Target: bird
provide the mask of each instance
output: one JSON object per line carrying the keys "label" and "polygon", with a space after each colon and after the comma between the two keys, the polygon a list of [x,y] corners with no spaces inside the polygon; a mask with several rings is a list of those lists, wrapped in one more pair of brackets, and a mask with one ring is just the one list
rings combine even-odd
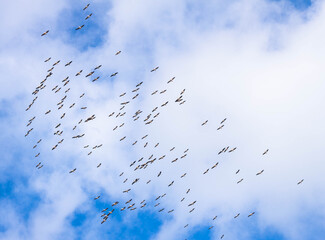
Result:
{"label": "bird", "polygon": [[59,62],[60,64],[60,60],[59,60],[52,65],[53,66],[54,66],[58,64]]}
{"label": "bird", "polygon": [[167,84],[172,82],[175,78],[175,77],[171,78],[167,83]]}
{"label": "bird", "polygon": [[234,151],[238,148],[236,147],[232,148],[234,149],[229,150],[229,153]]}
{"label": "bird", "polygon": [[167,186],[169,187],[173,185],[174,181],[173,181]]}
{"label": "bird", "polygon": [[242,179],[241,179],[236,183],[238,184],[243,181],[243,177]]}
{"label": "bird", "polygon": [[254,212],[253,212],[249,214],[248,217],[250,217],[256,213]]}
{"label": "bird", "polygon": [[83,28],[85,26],[83,25],[79,26],[74,30],[79,30]]}
{"label": "bird", "polygon": [[78,73],[77,72],[75,76],[79,76],[83,71],[84,70],[80,70]]}
{"label": "bird", "polygon": [[158,212],[162,212],[165,208],[163,208],[158,211]]}
{"label": "bird", "polygon": [[168,90],[166,89],[160,92],[160,94],[162,94],[166,92]]}
{"label": "bird", "polygon": [[73,62],[71,61],[66,64],[64,65],[67,66],[68,66]]}
{"label": "bird", "polygon": [[209,167],[208,169],[202,174],[206,174],[209,170]]}
{"label": "bird", "polygon": [[236,218],[241,214],[239,213],[235,216],[233,217]]}
{"label": "bird", "polygon": [[216,129],[219,130],[223,128],[224,126],[225,125],[222,125]]}
{"label": "bird", "polygon": [[118,55],[122,52],[120,50],[116,52],[115,55]]}
{"label": "bird", "polygon": [[97,166],[98,169],[101,165],[101,164],[100,162]]}
{"label": "bird", "polygon": [[87,77],[91,76],[94,72],[95,71],[92,71],[85,76]]}
{"label": "bird", "polygon": [[218,162],[212,166],[211,169],[215,168],[218,164]]}
{"label": "bird", "polygon": [[51,112],[51,110],[49,110],[44,114],[47,114]]}
{"label": "bird", "polygon": [[131,199],[129,200],[124,204],[127,204],[131,202],[133,200]]}
{"label": "bird", "polygon": [[51,60],[51,57],[49,57],[49,58],[44,61],[45,62],[49,62],[47,61]]}
{"label": "bird", "polygon": [[218,217],[216,216],[212,219],[214,220]]}
{"label": "bird", "polygon": [[184,228],[188,227],[188,225],[187,223],[184,227]]}
{"label": "bird", "polygon": [[228,119],[226,118],[224,119],[219,123],[222,124]]}
{"label": "bird", "polygon": [[88,8],[90,4],[89,3],[82,9],[85,10]]}
{"label": "bird", "polygon": [[112,74],[111,73],[110,77],[116,76],[118,73],[119,72],[116,72]]}
{"label": "bird", "polygon": [[265,171],[263,170],[262,170],[255,175],[259,175],[263,173]]}
{"label": "bird", "polygon": [[184,201],[185,198],[183,197],[181,200],[181,202]]}
{"label": "bird", "polygon": [[121,138],[120,141],[124,140],[126,137],[127,136],[125,136]]}
{"label": "bird", "polygon": [[304,180],[303,178],[302,180],[300,180],[297,184],[297,185],[301,184]]}
{"label": "bird", "polygon": [[117,201],[113,203],[112,206],[114,206],[118,204],[120,202]]}
{"label": "bird", "polygon": [[185,177],[187,173],[184,173],[181,177],[181,178]]}
{"label": "bird", "polygon": [[41,36],[45,36],[46,35],[49,33],[49,30],[46,30],[45,32],[41,34]]}
{"label": "bird", "polygon": [[265,149],[265,153],[264,151],[262,155],[264,155],[268,153],[269,149],[267,149],[266,151]]}
{"label": "bird", "polygon": [[173,209],[169,211],[167,212],[170,213],[174,211],[174,209]]}
{"label": "bird", "polygon": [[215,226],[210,226],[209,229],[210,230]]}
{"label": "bird", "polygon": [[68,173],[72,173],[76,171],[76,168],[75,168]]}
{"label": "bird", "polygon": [[159,66],[155,67],[155,68],[150,71],[153,72],[159,69]]}
{"label": "bird", "polygon": [[100,198],[100,195],[96,197],[93,199],[96,200]]}
{"label": "bird", "polygon": [[224,233],[221,237],[222,240],[224,236]]}
{"label": "bird", "polygon": [[90,13],[90,14],[86,16],[85,20],[89,19],[92,15],[92,13]]}
{"label": "bird", "polygon": [[172,151],[176,148],[174,147],[169,150]]}
{"label": "bird", "polygon": [[190,191],[190,190],[189,188],[186,193],[187,195]]}
{"label": "bird", "polygon": [[207,124],[208,120],[207,120],[200,125],[203,126],[206,124]]}
{"label": "bird", "polygon": [[41,162],[39,162],[36,166],[37,169],[41,164]]}
{"label": "bird", "polygon": [[157,90],[151,93],[151,95],[153,95],[157,93],[159,91]]}
{"label": "bird", "polygon": [[162,172],[160,171],[157,176],[158,178],[160,176]]}
{"label": "bird", "polygon": [[240,170],[239,168],[236,172],[236,174],[238,174]]}
{"label": "bird", "polygon": [[191,206],[195,204],[197,202],[195,201],[191,202],[193,203],[188,204],[188,206]]}
{"label": "bird", "polygon": [[123,193],[127,193],[132,189],[126,189],[128,190],[124,190]]}
{"label": "bird", "polygon": [[195,209],[196,208],[194,208],[190,210],[189,213],[193,212]]}

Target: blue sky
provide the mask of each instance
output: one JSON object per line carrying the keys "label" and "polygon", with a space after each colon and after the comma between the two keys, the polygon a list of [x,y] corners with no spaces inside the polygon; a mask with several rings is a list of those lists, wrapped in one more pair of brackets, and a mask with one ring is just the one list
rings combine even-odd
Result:
{"label": "blue sky", "polygon": [[[4,4],[5,13],[1,18],[0,28],[6,33],[0,39],[0,70],[3,74],[0,93],[0,134],[2,159],[0,165],[0,239],[196,239],[218,239],[224,234],[226,239],[276,240],[323,239],[325,232],[325,193],[320,183],[324,166],[322,155],[324,135],[323,122],[325,115],[319,110],[324,108],[322,58],[322,43],[325,36],[321,23],[325,16],[324,1],[294,0],[286,1],[242,0],[197,2],[193,1],[114,1],[94,0],[84,12],[84,3],[46,0],[28,4],[22,1]],[[153,113],[154,106],[159,106],[159,115],[151,126],[132,119],[132,115],[139,109],[143,110],[143,115]],[[135,172],[129,165],[142,157],[148,159],[152,153],[157,159],[165,153],[168,157]],[[35,96],[31,94],[44,78],[57,60],[61,60],[46,81],[47,86],[29,110],[25,111]],[[110,211],[115,200],[120,202],[107,221],[101,225],[101,211],[108,207]],[[127,118],[107,117],[112,112],[121,112],[121,99],[131,101],[125,108]],[[133,211],[120,209],[130,198],[137,208]],[[237,147],[230,155],[217,153],[226,146]],[[175,100],[184,88],[185,105],[176,104]],[[143,81],[138,97],[133,99],[136,84]],[[95,120],[78,124],[79,119],[86,119],[93,114],[97,115]],[[194,213],[190,213],[187,205],[196,200]],[[58,103],[67,94],[63,110],[58,109]],[[88,78],[84,76],[99,65],[103,66]],[[58,94],[50,90],[56,85],[63,87]],[[217,130],[223,118],[227,118],[224,129]],[[64,132],[62,137],[52,134],[61,127]],[[86,136],[77,140],[70,137],[83,132]],[[69,86],[63,86],[62,79],[69,76]],[[50,150],[61,138],[65,140],[54,150]],[[188,147],[190,152],[184,159],[180,157]],[[30,126],[25,126],[32,116],[36,117]],[[146,200],[147,206],[140,209],[141,200]],[[47,36],[39,37],[47,29],[51,30]],[[40,170],[34,167],[40,162],[44,165]],[[171,77],[176,77],[174,82],[166,84]],[[178,156],[178,163],[169,163]],[[130,184],[137,177],[140,183]],[[90,13],[94,14],[87,20],[83,19]],[[82,24],[86,24],[83,29],[75,31]],[[154,200],[166,192],[166,197]],[[32,126],[30,135],[23,137]],[[63,65],[72,60],[71,67]],[[81,76],[74,75],[83,68]],[[101,148],[89,149],[103,143]],[[270,150],[268,154],[262,155],[266,148]],[[252,211],[256,212],[251,218],[247,217]],[[131,193],[123,193],[130,186]],[[151,94],[155,89],[160,91],[155,95]],[[159,70],[150,72],[157,65]],[[161,106],[168,100],[168,107]],[[217,168],[210,168],[218,161]],[[75,167],[77,172],[68,174]],[[43,114],[51,108],[51,114]],[[147,133],[148,139],[140,138]],[[62,92],[70,87],[68,94]],[[208,119],[206,126],[200,124]],[[33,149],[39,139],[43,140]],[[174,152],[168,150],[176,145]],[[95,83],[90,80],[100,77]],[[159,170],[164,174],[158,178]],[[208,167],[209,173],[202,174]],[[51,55],[51,61],[44,62]],[[125,91],[125,97],[118,97]],[[68,108],[74,102],[76,107]],[[61,121],[63,126],[55,127]],[[125,135],[127,140],[119,141]],[[148,141],[149,147],[142,147]],[[296,185],[303,178],[303,184]],[[263,174],[256,176],[263,169]],[[187,176],[180,178],[186,172]]]}

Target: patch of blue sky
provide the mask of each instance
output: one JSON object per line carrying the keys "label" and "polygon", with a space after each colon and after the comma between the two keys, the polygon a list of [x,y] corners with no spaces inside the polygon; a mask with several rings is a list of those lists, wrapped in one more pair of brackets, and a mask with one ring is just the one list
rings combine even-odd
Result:
{"label": "patch of blue sky", "polygon": [[[105,13],[112,7],[110,2],[106,2],[104,3],[92,3],[86,10],[82,10],[81,5],[77,7],[69,8],[65,9],[60,13],[60,17],[57,22],[58,30],[57,32],[58,36],[64,43],[74,47],[81,52],[86,51],[92,48],[100,47],[108,38],[107,34],[108,34],[109,25],[103,25],[102,22],[111,22],[106,19],[110,17]],[[76,30],[76,28],[83,25],[85,26],[82,29]],[[93,14],[90,18],[86,20],[85,19],[89,14]]]}

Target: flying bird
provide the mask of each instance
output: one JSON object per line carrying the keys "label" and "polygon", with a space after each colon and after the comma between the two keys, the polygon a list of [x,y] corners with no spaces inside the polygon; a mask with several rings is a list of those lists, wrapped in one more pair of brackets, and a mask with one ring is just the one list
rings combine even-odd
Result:
{"label": "flying bird", "polygon": [[45,32],[40,35],[43,36],[44,36],[48,34],[49,30],[45,31]]}
{"label": "flying bird", "polygon": [[117,55],[121,53],[120,49],[119,51],[114,54]]}
{"label": "flying bird", "polygon": [[158,70],[159,66],[155,67],[155,68],[150,71],[153,72],[157,70]]}
{"label": "flying bird", "polygon": [[89,3],[82,9],[85,10],[88,8],[90,4]]}
{"label": "flying bird", "polygon": [[92,15],[92,13],[90,13],[90,14],[86,16],[85,20],[89,19]]}
{"label": "flying bird", "polygon": [[268,148],[265,152],[264,151],[262,155],[264,155],[268,153],[269,149]]}
{"label": "flying bird", "polygon": [[74,30],[79,30],[83,28],[85,26],[83,25],[79,26]]}
{"label": "flying bird", "polygon": [[76,168],[75,168],[68,173],[72,173],[76,171]]}
{"label": "flying bird", "polygon": [[304,180],[303,178],[302,180],[300,180],[297,184],[297,185],[301,184]]}

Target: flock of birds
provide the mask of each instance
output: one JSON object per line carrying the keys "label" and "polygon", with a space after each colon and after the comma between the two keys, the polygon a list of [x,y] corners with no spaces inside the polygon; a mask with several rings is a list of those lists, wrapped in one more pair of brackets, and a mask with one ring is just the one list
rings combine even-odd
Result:
{"label": "flock of birds", "polygon": [[[131,114],[126,112],[127,107],[138,98],[143,82],[139,82],[131,92],[124,92],[119,95],[120,100],[120,109],[107,114],[107,118],[112,118],[121,119],[121,122],[112,129],[113,132],[121,128],[126,124],[125,117],[130,116],[132,121],[141,121],[145,125],[153,124],[162,113],[167,111],[167,105],[175,104],[182,105],[186,103],[185,94],[185,89],[182,90],[179,95],[172,99],[163,102],[159,105],[154,107],[150,112],[145,112],[140,109]],[[129,184],[129,186],[122,190],[122,193],[129,195],[132,190],[133,186],[139,183],[145,174],[139,171],[149,168],[152,165],[166,158],[167,159],[168,152],[172,152],[177,148],[173,146],[164,154],[160,156],[156,156],[150,153],[148,158],[144,156],[137,160],[132,161],[129,166],[134,174],[139,172],[138,176],[130,181],[128,176],[123,180],[123,184]],[[48,109],[44,114],[47,115],[55,111],[67,110],[61,114],[60,120],[64,119],[68,114],[69,109],[77,107],[78,101],[73,102],[70,104],[66,104],[68,97],[70,78],[68,76],[50,90],[57,95],[62,94],[55,108]],[[143,200],[137,204],[132,198],[124,202],[115,201],[101,211],[101,224],[105,223],[114,212],[127,210],[132,211],[150,206],[150,201]],[[46,88],[49,79],[53,76],[55,68],[62,61],[56,60],[50,67],[45,78],[40,83],[32,93],[35,97],[25,111],[29,111],[38,98],[38,94]],[[70,134],[63,131],[63,124],[60,122],[55,126],[53,134],[62,138],[51,148],[54,152],[64,141],[63,137]],[[159,147],[160,142],[149,142],[145,140],[150,136],[146,134],[139,139],[131,142],[131,146],[140,145],[149,150],[148,146]],[[163,198],[167,195],[168,191],[156,197],[152,205],[160,213],[166,212],[168,214],[174,213],[174,209],[166,209],[163,207],[159,207]],[[72,132],[76,131],[78,125],[87,123],[96,119],[96,113],[83,119],[79,120],[71,130]],[[193,199],[185,203],[189,214],[199,208],[197,200]],[[189,150],[187,147],[177,158],[170,160],[170,164],[174,164],[179,161],[187,157]],[[92,154],[94,150],[101,148],[104,144],[99,144],[92,147],[88,144],[82,148],[89,149],[88,155]],[[237,148],[228,146],[221,149],[218,153],[218,155],[228,152],[232,154]],[[85,75],[85,78],[91,78],[103,65],[98,65],[91,71]],[[149,96],[164,94],[168,89],[156,90],[149,93]],[[215,162],[212,166],[206,169],[202,174],[207,174],[218,166],[219,162]],[[227,118],[223,118],[216,130],[221,131],[225,126]],[[188,188],[184,190],[184,195],[180,201],[184,202],[192,189]],[[72,139],[85,138],[85,133],[73,134]],[[172,188],[177,181],[175,177],[166,187],[166,189]],[[34,116],[28,120],[27,127],[30,127],[37,116]],[[43,139],[39,139],[32,148],[36,149]],[[173,83],[176,77],[173,77],[167,81],[168,86]],[[40,169],[44,167],[41,161],[37,163],[36,168]],[[25,137],[29,136],[34,128],[32,127],[26,132]],[[121,136],[118,140],[122,142],[126,141],[127,136]],[[69,170],[69,174],[74,174],[77,170],[76,166],[75,168]],[[177,179],[182,179],[189,175],[185,172]],[[125,177],[127,170],[119,174],[120,178]],[[43,61],[48,64],[51,62],[52,58],[50,57]],[[74,75],[77,77],[82,75],[83,70],[81,70]],[[264,173],[264,168],[255,174],[258,176]],[[158,179],[164,172],[160,171],[155,175]],[[256,212],[252,211],[247,215],[248,218],[253,216]],[[112,78],[118,75],[118,72],[114,72],[109,76]],[[200,125],[203,127],[209,123],[207,119]],[[96,82],[101,76],[97,76],[90,81]],[[158,66],[149,71],[153,73],[159,69]],[[145,185],[155,180],[153,179],[147,179]],[[267,148],[261,155],[265,155],[270,151]],[[92,16],[92,12],[86,16],[85,21]],[[68,67],[73,63],[70,61],[63,66]],[[79,99],[84,97],[86,93],[80,93]],[[82,29],[85,24],[81,24],[76,30]],[[47,35],[50,30],[46,30],[41,36]],[[40,157],[40,151],[35,155],[35,159]],[[96,164],[98,169],[102,166],[102,162]],[[241,213],[237,213],[233,218],[235,219],[239,217]],[[237,182],[239,185],[245,178],[241,178]],[[85,11],[91,4],[87,4],[83,9]],[[116,51],[116,57],[121,54],[121,51]],[[102,196],[98,195],[93,200],[97,200]],[[214,216],[210,219],[216,220],[218,216]],[[234,173],[239,175],[240,168]],[[187,228],[190,224],[185,224],[183,228]],[[305,180],[303,179],[296,184],[300,184]],[[208,230],[212,229],[215,225],[211,225]],[[79,109],[87,109],[87,107],[83,106]],[[224,233],[219,237],[224,239]]]}

